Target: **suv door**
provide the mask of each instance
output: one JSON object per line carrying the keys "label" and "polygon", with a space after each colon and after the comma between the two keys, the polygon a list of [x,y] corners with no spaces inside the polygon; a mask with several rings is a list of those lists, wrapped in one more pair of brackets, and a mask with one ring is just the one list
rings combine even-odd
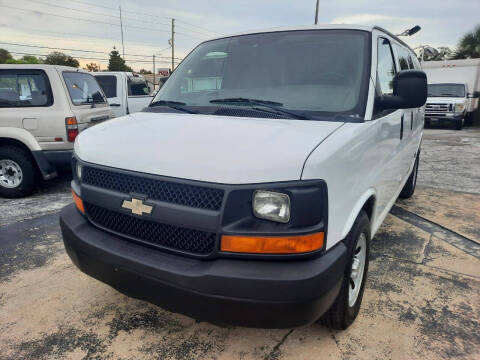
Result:
{"label": "suv door", "polygon": [[0,70],[0,115],[2,127],[10,127],[23,128],[32,134],[43,150],[57,150],[64,149],[66,140],[65,127],[65,110],[61,102],[63,88],[59,89],[55,71],[39,69],[12,68]]}
{"label": "suv door", "polygon": [[382,110],[378,108],[378,99],[384,95],[391,95],[393,92],[393,82],[397,69],[390,41],[387,37],[379,36],[377,39],[377,63],[375,87],[375,102],[372,117],[377,123],[378,128],[377,149],[378,151],[380,172],[377,184],[377,194],[378,214],[385,215],[384,214],[394,202],[401,186],[403,169],[402,161],[404,146],[403,136],[404,124],[402,125],[403,110]]}

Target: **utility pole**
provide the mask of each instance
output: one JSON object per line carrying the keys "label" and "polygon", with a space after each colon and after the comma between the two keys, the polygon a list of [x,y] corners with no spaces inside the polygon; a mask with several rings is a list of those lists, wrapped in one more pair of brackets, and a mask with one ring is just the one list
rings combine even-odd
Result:
{"label": "utility pole", "polygon": [[171,48],[172,50],[171,55],[171,59],[172,65],[171,63],[172,71],[173,73],[174,69],[174,34],[175,34],[174,29],[175,24],[174,26],[175,19],[172,18],[171,21]]}
{"label": "utility pole", "polygon": [[155,90],[155,54],[153,54],[153,88],[154,86],[153,90]]}
{"label": "utility pole", "polygon": [[319,4],[319,0],[317,0],[316,3],[315,19],[315,25],[319,24],[318,23],[318,18]]}
{"label": "utility pole", "polygon": [[123,28],[122,15],[121,6],[119,6],[120,20],[121,33],[122,49],[122,55],[123,59],[125,59],[124,46],[124,41]]}

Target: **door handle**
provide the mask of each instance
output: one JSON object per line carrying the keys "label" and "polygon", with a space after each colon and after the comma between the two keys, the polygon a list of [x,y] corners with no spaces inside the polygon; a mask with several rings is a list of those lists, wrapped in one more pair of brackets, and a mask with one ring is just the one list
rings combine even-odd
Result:
{"label": "door handle", "polygon": [[110,106],[115,107],[119,107],[122,106],[118,103],[111,103]]}
{"label": "door handle", "polygon": [[413,120],[414,116],[413,112],[411,112],[411,130],[413,130]]}
{"label": "door handle", "polygon": [[404,122],[404,114],[402,114],[401,119],[400,137],[400,140],[404,139],[403,138]]}

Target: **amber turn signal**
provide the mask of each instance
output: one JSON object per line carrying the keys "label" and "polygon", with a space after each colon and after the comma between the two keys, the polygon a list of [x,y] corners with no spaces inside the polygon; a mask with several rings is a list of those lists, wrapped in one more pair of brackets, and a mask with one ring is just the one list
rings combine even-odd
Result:
{"label": "amber turn signal", "polygon": [[76,206],[79,211],[83,214],[85,214],[85,211],[83,202],[81,198],[77,195],[73,189],[72,190],[72,196],[74,200]]}
{"label": "amber turn signal", "polygon": [[244,253],[271,254],[285,254],[306,253],[321,249],[324,244],[324,232],[313,233],[313,234],[293,236],[268,237],[246,236],[239,236],[223,235],[221,239],[221,251],[227,252]]}

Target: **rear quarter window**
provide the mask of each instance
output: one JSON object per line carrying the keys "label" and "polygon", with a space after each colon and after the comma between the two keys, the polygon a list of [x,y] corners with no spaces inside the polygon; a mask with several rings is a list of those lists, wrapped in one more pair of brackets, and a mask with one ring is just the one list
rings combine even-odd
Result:
{"label": "rear quarter window", "polygon": [[76,105],[86,105],[98,103],[105,103],[104,94],[97,81],[92,75],[83,72],[63,71],[63,77],[73,104]]}
{"label": "rear quarter window", "polygon": [[27,69],[2,69],[0,72],[0,107],[45,107],[53,105],[53,97],[49,80],[47,75],[43,70]]}

